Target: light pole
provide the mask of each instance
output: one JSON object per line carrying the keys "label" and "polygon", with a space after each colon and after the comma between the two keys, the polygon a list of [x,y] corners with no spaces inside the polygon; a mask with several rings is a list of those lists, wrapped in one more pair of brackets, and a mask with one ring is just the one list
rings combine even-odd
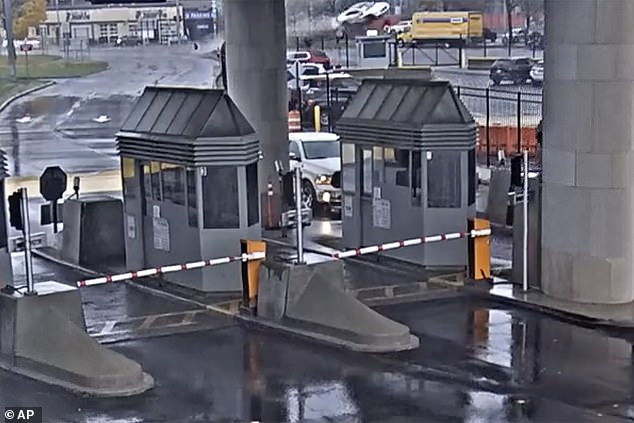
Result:
{"label": "light pole", "polygon": [[6,34],[7,48],[7,52],[9,68],[9,77],[11,81],[15,81],[17,76],[16,69],[16,55],[13,35],[12,20],[12,7],[11,0],[3,0],[4,19],[4,23]]}

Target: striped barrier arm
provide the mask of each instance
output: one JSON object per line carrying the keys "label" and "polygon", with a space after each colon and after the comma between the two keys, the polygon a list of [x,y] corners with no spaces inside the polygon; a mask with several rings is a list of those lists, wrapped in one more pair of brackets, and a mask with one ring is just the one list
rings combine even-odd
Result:
{"label": "striped barrier arm", "polygon": [[201,268],[241,261],[243,262],[255,260],[261,260],[265,258],[265,253],[261,252],[257,252],[249,254],[244,254],[237,256],[231,256],[188,263],[171,265],[113,275],[109,275],[92,279],[84,280],[77,282],[77,287],[82,287],[91,286],[127,280],[135,280],[140,278],[174,272]]}
{"label": "striped barrier arm", "polygon": [[335,258],[340,259],[374,253],[402,248],[406,247],[458,239],[484,237],[491,235],[491,229],[485,229],[473,230],[466,232],[461,232],[435,235],[424,237],[414,238],[401,241],[397,241],[378,245],[364,247],[336,252],[331,255]]}

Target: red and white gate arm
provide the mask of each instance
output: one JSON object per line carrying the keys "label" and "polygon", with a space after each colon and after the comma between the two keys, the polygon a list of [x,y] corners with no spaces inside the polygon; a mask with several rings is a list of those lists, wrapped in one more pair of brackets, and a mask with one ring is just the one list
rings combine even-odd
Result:
{"label": "red and white gate arm", "polygon": [[491,228],[474,230],[466,232],[449,233],[423,237],[409,239],[401,241],[397,241],[378,245],[364,247],[338,252],[331,254],[335,258],[340,259],[391,250],[412,246],[437,242],[466,238],[473,238],[491,236]]}
{"label": "red and white gate arm", "polygon": [[77,287],[83,287],[127,280],[134,280],[139,278],[185,270],[195,269],[241,261],[245,262],[255,260],[261,260],[265,258],[265,252],[254,252],[256,253],[244,254],[237,256],[231,256],[220,258],[210,259],[188,263],[171,265],[113,275],[106,276],[92,279],[84,280],[77,282]]}

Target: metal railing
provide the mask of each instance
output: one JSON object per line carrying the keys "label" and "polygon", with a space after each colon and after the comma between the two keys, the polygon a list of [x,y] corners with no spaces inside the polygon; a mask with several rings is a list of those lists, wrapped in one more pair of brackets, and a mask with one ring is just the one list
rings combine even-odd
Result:
{"label": "metal railing", "polygon": [[[455,86],[456,92],[464,104],[474,117],[481,128],[479,141],[481,156],[485,154],[487,165],[490,165],[490,157],[498,154],[498,150],[503,146],[506,153],[514,152],[521,153],[524,149],[535,150],[536,146],[536,139],[533,131],[527,131],[522,129],[536,128],[542,118],[542,90],[523,90],[499,88],[483,88],[463,86]],[[510,146],[507,139],[510,133],[514,138],[514,146]],[[504,134],[500,131],[496,132],[497,128],[511,128]],[[503,140],[498,139],[502,136],[507,137]]]}

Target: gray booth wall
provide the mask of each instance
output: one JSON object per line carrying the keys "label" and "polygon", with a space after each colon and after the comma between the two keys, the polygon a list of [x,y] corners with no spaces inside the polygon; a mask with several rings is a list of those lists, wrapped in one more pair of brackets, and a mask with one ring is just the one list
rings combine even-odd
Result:
{"label": "gray booth wall", "polygon": [[[206,167],[186,169],[181,166],[142,161],[124,157],[122,161],[124,185],[127,269],[132,270],[210,259],[240,254],[240,239],[258,239],[262,236],[259,221],[259,203],[256,195],[257,219],[251,218],[249,223],[246,168],[242,166],[221,167],[230,172],[235,172],[235,181],[206,182]],[[164,278],[171,282],[202,291],[224,292],[241,291],[240,262],[165,274]],[[205,222],[205,211],[210,215],[214,204],[230,202],[233,197],[237,200],[238,215],[216,226],[235,226],[231,228],[209,228],[214,222]],[[171,178],[171,187],[166,189],[164,168],[180,174],[179,179]],[[160,193],[153,184],[161,180],[163,175]],[[204,190],[207,190],[207,205],[203,204]],[[179,184],[183,189],[172,188]],[[162,166],[162,173],[155,172]],[[209,198],[213,192],[215,198]]]}
{"label": "gray booth wall", "polygon": [[[475,167],[469,165],[469,152],[456,150],[436,151],[415,151],[399,150],[409,156],[403,162],[407,162],[407,167],[387,158],[394,155],[393,149],[374,146],[364,146],[342,143],[342,177],[344,201],[342,219],[344,241],[346,248],[352,248],[431,235],[467,231],[467,219],[475,217],[475,194],[474,187],[469,188],[469,184],[473,185],[475,176],[469,177],[469,171],[475,172]],[[467,244],[463,239],[410,247],[383,252],[387,256],[430,267],[465,266],[467,262]],[[411,170],[417,162],[420,170],[420,182],[413,178]],[[429,168],[434,170],[436,177],[430,176]],[[401,172],[399,180],[397,185],[397,174]]]}

